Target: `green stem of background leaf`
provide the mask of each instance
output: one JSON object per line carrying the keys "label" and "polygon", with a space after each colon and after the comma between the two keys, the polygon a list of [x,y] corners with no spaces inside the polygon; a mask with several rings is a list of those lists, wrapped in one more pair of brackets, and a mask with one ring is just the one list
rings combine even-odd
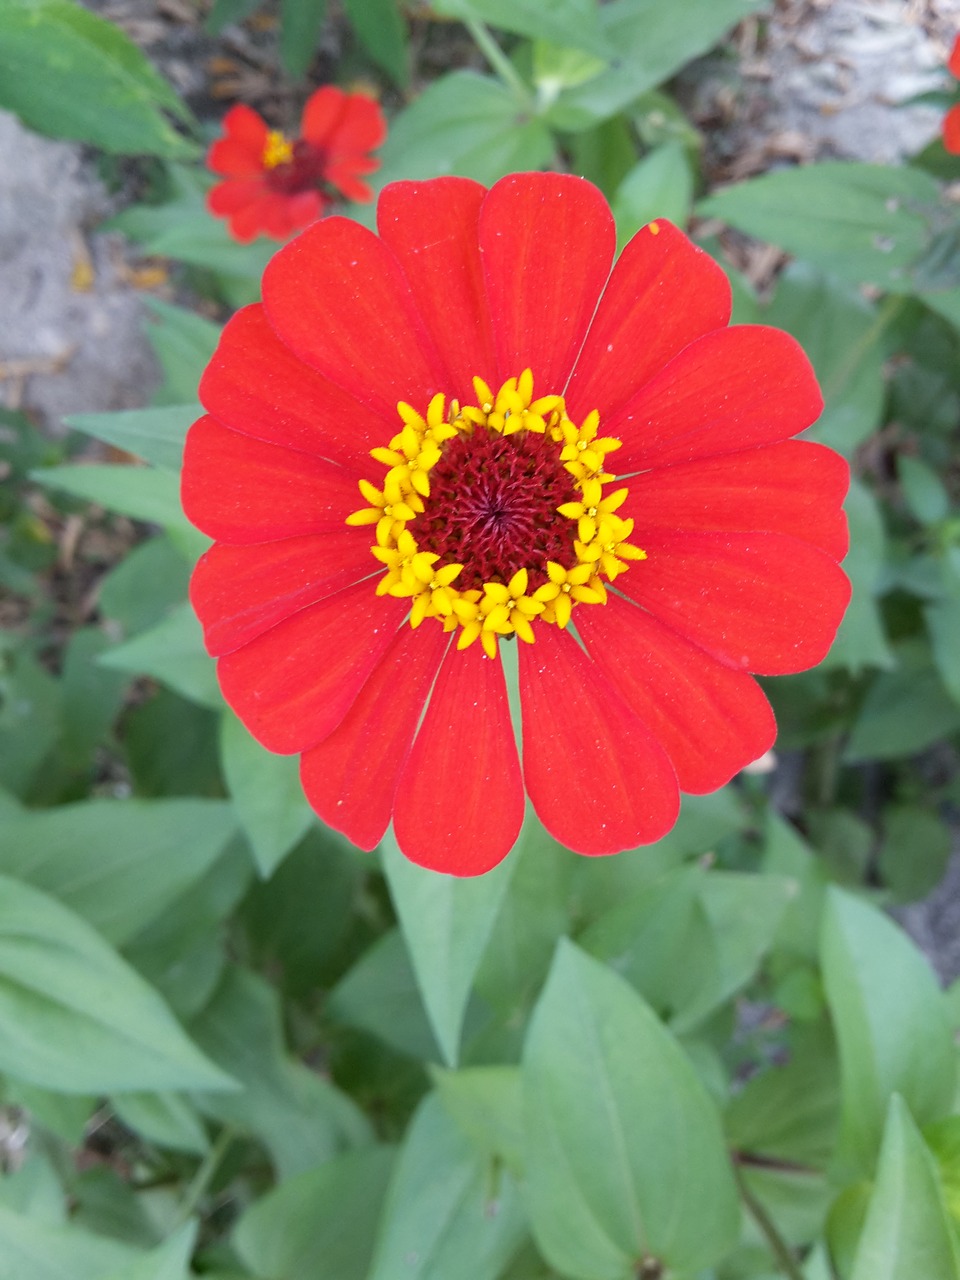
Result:
{"label": "green stem of background leaf", "polygon": [[236,1132],[233,1127],[228,1125],[223,1128],[199,1167],[185,1194],[173,1229],[177,1229],[195,1214],[213,1179],[226,1153],[236,1136]]}
{"label": "green stem of background leaf", "polygon": [[530,90],[506,55],[483,23],[473,19],[465,19],[464,23],[474,41],[504,84],[508,88],[515,94],[526,107],[533,108],[534,103]]}
{"label": "green stem of background leaf", "polygon": [[790,1280],[804,1280],[803,1272],[798,1262],[764,1207],[754,1195],[747,1183],[739,1166],[734,1161],[734,1167],[739,1190],[744,1203],[766,1241],[782,1273]]}

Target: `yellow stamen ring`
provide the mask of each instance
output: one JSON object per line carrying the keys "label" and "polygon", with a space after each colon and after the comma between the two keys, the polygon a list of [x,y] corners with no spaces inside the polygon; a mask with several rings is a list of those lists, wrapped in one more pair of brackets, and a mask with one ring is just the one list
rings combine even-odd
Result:
{"label": "yellow stamen ring", "polygon": [[[358,483],[366,505],[346,517],[348,526],[376,525],[376,544],[370,550],[386,571],[376,587],[377,594],[410,599],[410,626],[417,627],[427,618],[436,618],[448,632],[459,628],[458,650],[479,640],[487,656],[496,657],[498,637],[515,635],[527,643],[534,643],[539,622],[568,626],[575,605],[606,603],[606,585],[647,554],[628,541],[635,523],[616,514],[629,493],[625,486],[605,494],[604,489],[615,478],[605,470],[608,456],[621,447],[620,439],[599,436],[599,414],[594,410],[579,427],[568,418],[562,395],[533,398],[533,374],[528,368],[517,378],[507,379],[496,394],[479,378],[473,379],[477,404],[463,407],[437,393],[423,415],[402,400],[397,407],[402,426],[386,447],[373,448],[370,455],[386,469],[380,488],[366,479]],[[420,546],[410,526],[427,511],[431,493],[430,474],[441,459],[448,442],[481,431],[504,437],[528,431],[552,441],[576,499],[552,508],[570,523],[571,565],[554,561],[518,568],[507,581],[482,581],[482,588],[454,585],[464,570],[463,563],[439,563],[441,556]],[[530,572],[537,574],[542,583],[530,590]]]}

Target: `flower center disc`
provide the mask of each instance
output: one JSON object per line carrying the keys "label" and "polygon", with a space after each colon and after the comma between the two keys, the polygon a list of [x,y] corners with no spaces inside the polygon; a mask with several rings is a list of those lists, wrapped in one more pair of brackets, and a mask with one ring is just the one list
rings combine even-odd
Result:
{"label": "flower center disc", "polygon": [[598,436],[599,416],[593,411],[579,427],[567,417],[562,396],[533,397],[533,376],[529,370],[507,380],[496,394],[479,378],[473,380],[478,404],[462,407],[438,393],[423,416],[403,401],[397,406],[403,426],[387,447],[372,449],[371,457],[388,468],[380,487],[361,479],[360,490],[368,505],[346,517],[349,525],[376,525],[376,544],[370,551],[387,569],[375,590],[411,601],[410,626],[434,616],[449,631],[461,628],[456,645],[463,649],[479,638],[487,656],[496,657],[498,637],[515,635],[531,644],[536,638],[533,622],[567,626],[574,604],[605,604],[606,585],[646,553],[628,542],[634,523],[615,514],[627,496],[626,487],[604,495],[603,487],[616,478],[605,471],[607,456],[622,445],[616,438]]}

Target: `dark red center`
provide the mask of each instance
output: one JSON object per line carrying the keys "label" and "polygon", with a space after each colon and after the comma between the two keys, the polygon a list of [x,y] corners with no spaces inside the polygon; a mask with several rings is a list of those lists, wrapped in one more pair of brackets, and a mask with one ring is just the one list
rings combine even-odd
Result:
{"label": "dark red center", "polygon": [[529,570],[528,593],[547,581],[546,562],[551,559],[570,569],[577,561],[574,545],[577,524],[556,512],[560,504],[578,500],[573,479],[559,460],[559,446],[547,435],[524,430],[505,437],[478,425],[472,434],[461,434],[447,442],[441,458],[430,471],[430,495],[423,511],[408,526],[420,549],[440,555],[439,565],[459,563],[465,567],[454,585],[460,590],[480,589],[485,582],[507,583],[519,568]]}
{"label": "dark red center", "polygon": [[303,139],[293,142],[293,152],[290,160],[267,169],[265,175],[267,184],[272,190],[285,195],[296,195],[308,190],[323,190],[326,183],[327,156],[322,149]]}

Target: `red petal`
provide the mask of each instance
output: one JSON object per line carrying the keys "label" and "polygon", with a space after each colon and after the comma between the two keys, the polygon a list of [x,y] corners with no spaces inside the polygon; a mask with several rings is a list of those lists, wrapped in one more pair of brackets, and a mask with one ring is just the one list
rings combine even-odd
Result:
{"label": "red petal", "polygon": [[260,200],[266,191],[262,174],[251,177],[230,178],[212,187],[207,194],[206,203],[210,212],[217,216],[230,216]]}
{"label": "red petal", "polygon": [[475,401],[471,378],[477,374],[490,384],[496,380],[497,369],[478,241],[478,214],[487,191],[480,185],[464,178],[446,177],[426,183],[400,182],[388,185],[380,195],[377,213],[379,234],[394,253],[405,272],[420,309],[434,335],[450,379],[450,394],[466,404]]}
{"label": "red petal", "polygon": [[313,225],[275,255],[267,267],[263,279],[263,298],[269,320],[281,340],[306,362],[357,399],[395,420],[396,403],[402,399],[424,409],[435,392],[443,390],[444,370],[393,253],[374,234],[351,220],[334,216]]}
{"label": "red petal", "polygon": [[589,855],[612,854],[660,839],[675,823],[679,806],[678,782],[665,752],[569,634],[556,626],[541,626],[535,644],[519,646],[520,690],[523,724],[523,768],[527,791],[544,826],[556,839],[574,851]]}
{"label": "red petal", "polygon": [[956,78],[960,78],[960,35],[956,35],[947,64],[949,72]]}
{"label": "red petal", "polygon": [[218,676],[225,699],[261,744],[278,754],[300,752],[321,742],[341,722],[376,665],[388,649],[408,609],[405,602],[375,595],[372,583],[366,580],[303,609],[241,648],[219,659]]}
{"label": "red petal", "polygon": [[593,185],[575,176],[552,173],[523,173],[502,178],[489,192],[481,210],[479,227],[480,247],[499,364],[499,380],[518,375],[528,366],[533,372],[536,395],[560,393],[569,378],[612,264],[616,238],[613,219],[604,197]]}
{"label": "red petal", "polygon": [[363,475],[370,469],[369,450],[388,441],[396,423],[394,414],[388,422],[300,361],[276,337],[260,304],[241,309],[228,321],[216,350],[200,382],[199,396],[206,409],[227,426],[261,440],[312,453],[359,468]]}
{"label": "red petal", "polygon": [[229,228],[233,237],[243,243],[249,242],[265,231],[270,206],[276,198],[275,194],[269,191],[264,191],[248,204],[239,209],[230,217]]}
{"label": "red petal", "polygon": [[451,875],[470,876],[484,874],[503,859],[516,841],[524,815],[524,795],[501,662],[487,659],[478,643],[461,652],[451,647],[441,666],[425,717],[401,775],[394,811],[394,831],[401,850],[414,863]]}
{"label": "red petal", "polygon": [[186,439],[181,486],[182,502],[188,519],[209,536],[226,542],[245,544],[342,529],[347,515],[365,505],[353,474],[321,458],[262,442],[226,428],[207,416],[192,425]]}
{"label": "red petal", "polygon": [[221,656],[242,646],[292,614],[372,574],[380,575],[380,568],[370,553],[370,530],[346,529],[334,533],[318,534],[244,546],[217,543],[198,561],[190,584],[190,598],[204,628],[206,645],[210,655]]}
{"label": "red petal", "polygon": [[324,86],[311,95],[304,107],[300,132],[304,138],[332,154],[347,152],[362,153],[379,146],[386,138],[386,123],[378,102],[364,94],[346,94],[334,86]]}
{"label": "red petal", "polygon": [[724,666],[629,602],[611,593],[605,607],[580,607],[576,613],[577,628],[591,657],[637,717],[646,725],[668,754],[682,790],[699,794],[715,790],[772,746],[777,729],[771,708],[756,682],[748,674]]}
{"label": "red petal", "polygon": [[257,112],[246,104],[238,103],[228,110],[223,119],[223,128],[226,135],[232,140],[243,146],[257,150],[262,154],[269,132],[267,124]]}
{"label": "red petal", "polygon": [[328,738],[302,755],[301,779],[308,801],[322,819],[362,849],[371,850],[378,844],[388,826],[401,772],[432,685],[451,637],[433,622],[415,629],[403,626],[382,661],[370,677],[341,724]]}
{"label": "red petal", "polygon": [[779,532],[813,543],[839,561],[849,548],[846,521],[841,505],[849,484],[849,467],[842,457],[826,447],[808,442],[788,441],[769,446],[648,471],[629,480],[629,498],[619,514],[636,519],[636,527],[629,540],[643,548],[647,531]]}
{"label": "red petal", "polygon": [[950,108],[946,114],[943,123],[943,143],[946,150],[952,154],[960,154],[960,103]]}
{"label": "red petal", "polygon": [[821,661],[829,649],[850,597],[849,581],[834,560],[812,545],[779,533],[719,534],[690,532],[646,537],[647,560],[635,564],[617,580],[617,589],[635,600],[656,617],[726,664],[761,674],[786,674],[804,670]]}
{"label": "red petal", "polygon": [[615,265],[566,392],[567,411],[577,423],[593,409],[599,410],[606,431],[608,417],[688,344],[712,330],[728,325],[732,296],[728,279],[718,264],[668,221],[661,220],[640,230],[625,247]]}
{"label": "red petal", "polygon": [[785,332],[768,327],[751,325],[715,330],[689,345],[603,425],[604,433],[620,437],[625,445],[614,457],[618,473],[737,451],[790,438],[810,425],[822,410],[822,399],[811,365],[798,343]]}
{"label": "red petal", "polygon": [[207,155],[207,166],[212,172],[235,177],[249,177],[263,174],[262,146],[250,146],[232,138],[222,138],[212,142]]}
{"label": "red petal", "polygon": [[366,183],[360,180],[358,174],[374,172],[379,166],[379,161],[362,162],[351,156],[331,160],[326,169],[326,180],[342,194],[345,198],[359,202],[370,202],[373,198],[372,188]]}

